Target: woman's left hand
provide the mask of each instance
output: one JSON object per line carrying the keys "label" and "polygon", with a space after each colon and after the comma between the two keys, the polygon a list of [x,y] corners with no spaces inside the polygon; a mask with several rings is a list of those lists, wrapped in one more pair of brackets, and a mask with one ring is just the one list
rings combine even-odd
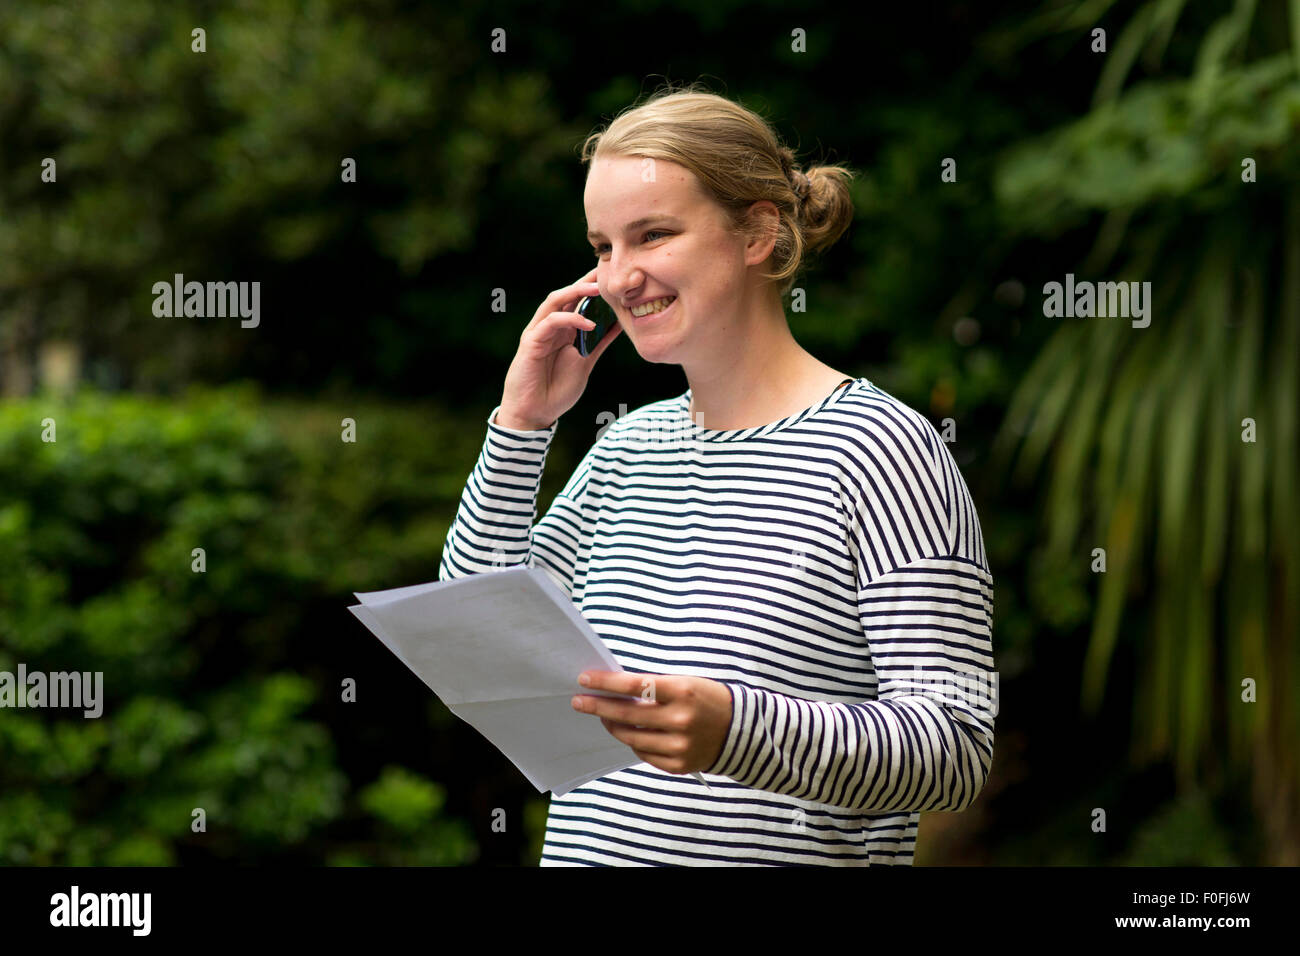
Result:
{"label": "woman's left hand", "polygon": [[628,745],[641,760],[669,773],[682,774],[700,771],[713,765],[721,754],[732,720],[732,694],[723,683],[702,677],[585,670],[578,681],[589,689],[638,696],[639,700],[623,700],[591,695],[574,696],[572,706],[578,711],[599,716],[610,734]]}

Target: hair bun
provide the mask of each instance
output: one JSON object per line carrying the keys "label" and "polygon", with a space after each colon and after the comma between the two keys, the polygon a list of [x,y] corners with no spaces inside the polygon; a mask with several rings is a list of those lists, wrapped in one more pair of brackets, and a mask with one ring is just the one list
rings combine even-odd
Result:
{"label": "hair bun", "polygon": [[796,170],[793,174],[793,183],[794,191],[801,201],[806,200],[811,190],[811,183],[810,178],[805,172]]}

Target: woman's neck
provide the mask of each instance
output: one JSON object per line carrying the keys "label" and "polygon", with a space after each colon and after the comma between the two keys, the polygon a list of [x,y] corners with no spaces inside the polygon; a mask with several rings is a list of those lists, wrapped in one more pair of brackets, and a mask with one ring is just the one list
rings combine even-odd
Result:
{"label": "woman's neck", "polygon": [[765,368],[760,375],[734,377],[704,384],[702,393],[692,382],[689,414],[697,426],[713,430],[731,430],[757,427],[781,420],[818,403],[829,395],[850,376],[827,365],[800,348],[797,361],[783,366]]}

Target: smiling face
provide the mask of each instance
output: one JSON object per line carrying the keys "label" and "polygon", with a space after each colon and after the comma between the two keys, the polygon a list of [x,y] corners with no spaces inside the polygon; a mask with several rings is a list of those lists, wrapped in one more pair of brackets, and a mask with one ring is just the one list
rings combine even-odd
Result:
{"label": "smiling face", "polygon": [[[736,333],[748,306],[747,271],[752,259],[763,252],[729,231],[724,210],[704,194],[695,176],[679,164],[633,156],[598,157],[591,164],[584,195],[590,241],[597,257],[597,280],[602,297],[613,307],[624,330],[644,360],[688,366],[726,347],[727,337]],[[639,317],[632,311],[662,298],[674,299],[666,311]]]}

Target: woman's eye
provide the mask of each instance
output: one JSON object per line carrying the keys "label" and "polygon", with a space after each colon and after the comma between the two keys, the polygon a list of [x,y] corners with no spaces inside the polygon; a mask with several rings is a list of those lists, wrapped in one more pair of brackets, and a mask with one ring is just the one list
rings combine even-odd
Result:
{"label": "woman's eye", "polygon": [[[645,233],[642,237],[647,239],[651,236],[668,236],[669,233],[658,230],[652,230]],[[592,248],[596,257],[600,257],[602,254],[602,250],[607,249],[607,244],[600,244]]]}

